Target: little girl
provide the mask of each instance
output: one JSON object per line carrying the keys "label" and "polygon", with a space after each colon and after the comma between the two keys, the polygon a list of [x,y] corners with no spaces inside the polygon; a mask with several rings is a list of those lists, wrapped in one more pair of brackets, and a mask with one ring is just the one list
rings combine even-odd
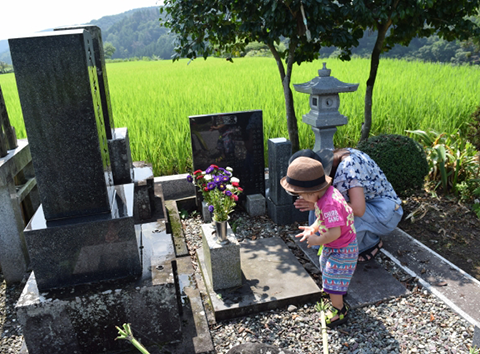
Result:
{"label": "little girl", "polygon": [[330,328],[346,323],[348,318],[348,308],[342,299],[346,293],[357,263],[358,253],[353,211],[340,192],[331,186],[331,178],[325,175],[322,164],[317,160],[306,157],[297,157],[288,168],[286,177],[282,178],[280,182],[283,188],[290,194],[304,199],[315,204],[315,211],[316,221],[310,226],[299,226],[304,231],[295,237],[301,237],[300,241],[306,241],[309,247],[317,245],[322,245],[319,251],[322,274],[323,291],[329,295],[333,307],[327,315],[327,324]]}

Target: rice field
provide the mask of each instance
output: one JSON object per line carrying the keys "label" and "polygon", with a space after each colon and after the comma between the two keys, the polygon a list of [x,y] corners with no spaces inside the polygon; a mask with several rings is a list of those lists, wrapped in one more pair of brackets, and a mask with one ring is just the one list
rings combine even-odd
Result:
{"label": "rice field", "polygon": [[[262,109],[263,117],[265,150],[269,138],[288,137],[283,91],[276,63],[273,58],[235,58],[233,64],[222,59],[209,58],[192,61],[142,61],[106,64],[115,127],[128,127],[132,156],[135,161],[147,161],[153,163],[155,175],[168,175],[190,171],[192,163],[188,116],[194,115]],[[470,121],[470,117],[480,103],[480,68],[476,66],[460,66],[382,59],[380,65],[373,95],[373,123],[371,135],[383,133],[405,134],[405,130],[417,129],[449,132],[462,127]],[[304,83],[316,76],[324,60],[332,71],[331,75],[344,82],[360,84],[357,92],[340,94],[340,112],[349,118],[348,124],[339,128],[334,138],[335,147],[355,146],[359,138],[363,117],[365,86],[369,71],[370,62],[366,59],[354,59],[347,63],[333,58],[294,66],[292,77],[292,84]],[[11,123],[16,129],[18,138],[26,138],[14,74],[0,75],[0,82]],[[308,95],[294,91],[295,108],[298,122],[301,148],[313,147],[314,137],[310,127],[302,122],[302,115],[309,112]]]}

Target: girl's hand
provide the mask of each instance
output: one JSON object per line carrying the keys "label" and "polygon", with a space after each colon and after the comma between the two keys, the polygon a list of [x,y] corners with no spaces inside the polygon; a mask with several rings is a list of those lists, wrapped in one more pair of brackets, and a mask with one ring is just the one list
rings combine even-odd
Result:
{"label": "girl's hand", "polygon": [[296,208],[303,212],[305,211],[314,210],[314,203],[309,202],[305,200],[302,198],[297,198],[294,203],[295,208]]}
{"label": "girl's hand", "polygon": [[319,238],[316,234],[315,236],[315,231],[313,227],[309,226],[300,226],[298,227],[304,231],[299,234],[295,235],[295,237],[302,237],[299,242],[302,242],[306,240],[308,247],[309,248],[314,245],[319,245],[317,238]]}

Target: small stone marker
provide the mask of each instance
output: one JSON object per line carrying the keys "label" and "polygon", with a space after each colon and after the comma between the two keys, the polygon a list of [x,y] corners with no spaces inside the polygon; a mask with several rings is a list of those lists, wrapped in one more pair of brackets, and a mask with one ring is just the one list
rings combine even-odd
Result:
{"label": "small stone marker", "polygon": [[280,179],[287,175],[288,161],[292,154],[291,142],[285,138],[274,138],[268,140],[269,171],[267,199],[268,211],[269,217],[277,224],[283,225],[292,223],[295,221],[306,221],[308,218],[308,212],[301,212],[294,207],[293,202],[293,197],[288,194],[280,184]]}

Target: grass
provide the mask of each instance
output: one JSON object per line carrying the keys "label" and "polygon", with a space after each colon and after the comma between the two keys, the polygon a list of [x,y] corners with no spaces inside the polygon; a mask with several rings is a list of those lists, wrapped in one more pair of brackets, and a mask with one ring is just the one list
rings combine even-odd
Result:
{"label": "grass", "polygon": [[[288,137],[283,94],[280,78],[275,61],[271,58],[247,58],[235,59],[233,64],[221,59],[210,58],[206,61],[199,59],[192,62],[185,60],[173,63],[169,61],[142,61],[107,64],[107,70],[115,127],[128,127],[133,160],[153,163],[155,175],[166,175],[190,171],[192,164],[188,116],[193,115],[261,109],[263,113],[265,151],[268,138]],[[373,97],[373,124],[371,134],[390,133],[405,134],[405,130],[436,130],[440,132],[451,132],[471,121],[471,115],[479,104],[478,93],[480,89],[479,66],[455,66],[397,60],[383,59],[380,65]],[[349,62],[327,59],[327,67],[332,70],[332,76],[344,82],[361,84],[356,92],[340,94],[340,112],[349,118],[348,124],[339,128],[333,139],[336,147],[355,146],[359,138],[363,115],[365,85],[369,70],[369,61],[365,59],[355,59]],[[16,86],[13,74],[0,75],[0,83],[12,125],[16,128],[18,138],[26,137]],[[314,145],[314,136],[310,126],[302,123],[300,118],[309,111],[308,95],[294,91],[295,108],[299,125],[300,146],[305,149]],[[321,60],[293,67],[292,83],[305,83],[317,75],[317,70],[322,68]]]}

